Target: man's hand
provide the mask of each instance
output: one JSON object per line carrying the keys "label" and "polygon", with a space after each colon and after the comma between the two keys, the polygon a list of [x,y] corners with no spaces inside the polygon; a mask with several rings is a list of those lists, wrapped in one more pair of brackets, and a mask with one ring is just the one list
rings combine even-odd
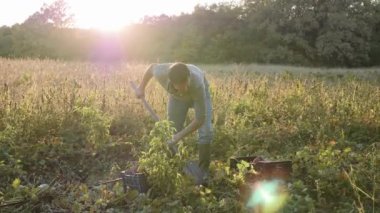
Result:
{"label": "man's hand", "polygon": [[170,150],[173,154],[176,154],[178,151],[177,143],[181,140],[180,136],[178,134],[174,134],[176,135],[173,135],[172,140],[171,138],[168,142],[167,140],[167,144]]}
{"label": "man's hand", "polygon": [[166,142],[168,143],[167,144],[171,153],[174,155],[178,152],[178,148],[175,141],[171,140],[170,140]]}
{"label": "man's hand", "polygon": [[144,89],[143,89],[140,87],[138,87],[135,91],[136,96],[138,99],[142,99],[145,98],[145,93]]}
{"label": "man's hand", "polygon": [[178,133],[176,134],[174,134],[172,138],[172,141],[175,143],[177,143],[182,139]]}
{"label": "man's hand", "polygon": [[153,76],[153,64],[151,64],[147,69],[144,74],[143,78],[138,88],[135,89],[135,93],[137,98],[141,99],[145,98],[145,89],[148,83]]}

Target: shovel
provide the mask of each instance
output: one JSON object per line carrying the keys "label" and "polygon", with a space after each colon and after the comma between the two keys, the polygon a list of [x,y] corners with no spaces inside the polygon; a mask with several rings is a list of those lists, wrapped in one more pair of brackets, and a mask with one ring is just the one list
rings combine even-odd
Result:
{"label": "shovel", "polygon": [[[154,120],[156,122],[158,122],[160,119],[149,104],[144,97],[142,98],[141,99],[141,100],[145,109],[146,109]],[[138,87],[137,86],[133,81],[130,81],[131,86],[132,88],[135,92],[136,93]]]}

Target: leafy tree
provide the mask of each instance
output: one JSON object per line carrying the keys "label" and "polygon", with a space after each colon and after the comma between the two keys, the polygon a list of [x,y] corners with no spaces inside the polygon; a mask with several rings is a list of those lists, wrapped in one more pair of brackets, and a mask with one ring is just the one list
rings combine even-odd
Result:
{"label": "leafy tree", "polygon": [[50,5],[46,4],[45,4],[41,7],[40,11],[36,12],[25,20],[24,24],[27,25],[38,25],[36,26],[50,25],[54,27],[57,27],[61,28],[68,27],[72,26],[73,20],[73,15],[67,13],[68,9],[67,3],[63,0],[57,0]]}
{"label": "leafy tree", "polygon": [[371,61],[371,65],[379,65],[380,63],[380,35],[380,6],[379,1],[376,1],[377,3],[374,7],[373,23],[373,29],[371,39],[371,49],[369,54]]}
{"label": "leafy tree", "polygon": [[5,57],[3,56],[8,56],[11,51],[13,44],[12,35],[12,31],[10,27],[7,27],[5,26],[0,28],[0,56]]}
{"label": "leafy tree", "polygon": [[[379,1],[369,0],[344,0],[340,1],[326,0],[244,0],[239,3],[226,2],[217,4],[205,5],[197,5],[192,13],[175,16],[160,15],[156,16],[146,16],[142,21],[127,28],[121,33],[122,37],[121,49],[125,51],[126,59],[131,60],[157,62],[182,61],[193,63],[265,63],[288,64],[316,66],[347,66],[351,67],[375,65],[379,65],[380,61],[380,16]],[[70,28],[74,17],[68,14],[68,7],[64,0],[58,0],[49,5],[45,5],[37,12],[32,15],[21,25],[0,28],[0,56],[7,57],[28,57],[72,59],[86,59],[91,53],[91,46],[96,46],[99,34],[87,30]]]}
{"label": "leafy tree", "polygon": [[372,16],[372,4],[370,0],[363,0],[359,1],[349,0],[343,1],[329,1],[320,5],[320,14],[322,25],[319,32],[316,43],[316,48],[318,55],[325,64],[332,65],[342,65],[355,66],[364,65],[369,62],[370,39],[372,33],[372,29],[370,20]]}

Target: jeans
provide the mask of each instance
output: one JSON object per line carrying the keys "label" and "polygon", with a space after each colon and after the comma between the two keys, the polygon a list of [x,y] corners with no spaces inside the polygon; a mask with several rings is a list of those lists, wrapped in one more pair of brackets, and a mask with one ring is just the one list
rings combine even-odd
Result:
{"label": "jeans", "polygon": [[[170,95],[168,105],[168,117],[170,121],[172,121],[177,132],[181,131],[184,127],[184,122],[185,122],[188,110],[193,107],[193,101],[184,101],[177,99]],[[213,136],[212,123],[212,109],[211,98],[207,81],[205,82],[206,98],[205,102],[206,108],[206,117],[204,122],[202,126],[198,130],[199,144],[211,144]]]}
{"label": "jeans", "polygon": [[[207,171],[210,163],[210,144],[213,138],[212,121],[212,109],[211,98],[209,90],[209,86],[207,81],[205,81],[206,98],[205,102],[206,108],[206,117],[204,122],[202,126],[198,130],[198,141],[199,163],[200,167],[205,171]],[[172,121],[177,132],[181,131],[184,127],[184,122],[185,122],[188,110],[193,107],[192,101],[185,101],[179,100],[169,95],[168,110],[168,117],[170,121]]]}

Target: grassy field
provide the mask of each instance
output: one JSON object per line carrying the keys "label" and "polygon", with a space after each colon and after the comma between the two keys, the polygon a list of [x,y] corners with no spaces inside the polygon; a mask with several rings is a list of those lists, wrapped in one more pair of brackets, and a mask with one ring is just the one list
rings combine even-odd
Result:
{"label": "grassy field", "polygon": [[[350,69],[330,69],[264,65],[198,65],[205,71],[210,82],[213,102],[215,137],[212,146],[212,176],[209,188],[201,188],[186,184],[185,178],[180,175],[171,180],[151,179],[153,185],[167,185],[171,190],[156,188],[146,195],[139,195],[133,191],[124,192],[120,183],[97,186],[98,181],[114,178],[128,166],[127,162],[142,157],[146,162],[160,156],[143,154],[156,145],[158,139],[164,140],[168,132],[164,123],[155,126],[130,89],[129,81],[140,81],[147,64],[122,64],[110,67],[87,63],[40,60],[16,60],[0,59],[0,207],[0,212],[161,212],[252,212],[240,198],[238,187],[244,182],[244,170],[235,175],[226,170],[230,156],[260,155],[267,159],[289,159],[293,161],[293,173],[288,185],[285,204],[278,212],[376,212],[380,210],[380,74],[380,68]],[[147,100],[162,118],[166,117],[166,95],[156,82],[151,82],[147,90]],[[185,140],[186,156],[193,159],[195,152],[196,134]],[[170,160],[164,157],[162,162],[156,160],[158,168],[172,169]],[[153,134],[149,134],[152,129],[158,130]],[[177,155],[179,161],[184,160]]]}

